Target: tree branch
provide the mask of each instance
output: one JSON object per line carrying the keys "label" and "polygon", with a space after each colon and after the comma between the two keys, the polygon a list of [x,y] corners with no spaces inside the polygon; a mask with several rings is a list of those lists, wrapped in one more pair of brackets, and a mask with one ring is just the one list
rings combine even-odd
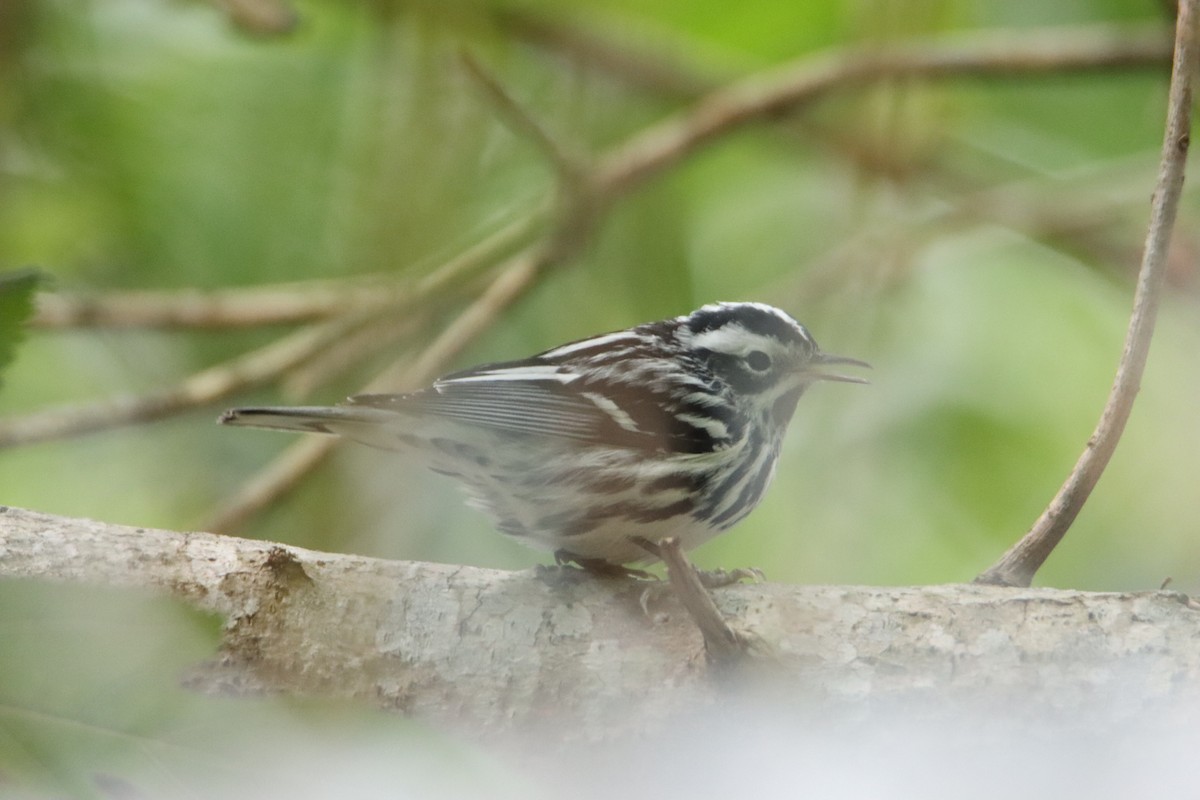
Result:
{"label": "tree branch", "polygon": [[39,294],[36,313],[30,323],[32,327],[46,329],[95,328],[143,328],[220,330],[313,322],[337,316],[351,310],[392,302],[405,291],[383,277],[361,277],[348,280],[321,280],[275,285],[206,290],[197,289],[96,292],[44,292]]}
{"label": "tree branch", "polygon": [[837,90],[844,90],[885,79],[904,78],[932,79],[1017,77],[1025,75],[1164,65],[1171,54],[1166,32],[1156,29],[1101,26],[1054,29],[988,32],[908,42],[901,46],[838,48],[766,70],[708,93],[683,112],[644,129],[613,150],[599,163],[593,181],[599,192],[610,197],[623,194],[717,139],[750,123],[790,113]]}
{"label": "tree branch", "polygon": [[1198,58],[1196,0],[1183,0],[1179,5],[1175,53],[1161,163],[1131,318],[1114,383],[1100,420],[1070,475],[1031,530],[995,563],[975,579],[980,583],[1028,587],[1034,576],[1073,523],[1110,460],[1128,420],[1145,367],[1166,272],[1169,245],[1183,185],[1192,109],[1192,81],[1200,62]]}
{"label": "tree branch", "polygon": [[[688,614],[669,595],[651,619],[639,608],[644,581],[584,579],[547,585],[531,571],[512,573],[462,566],[384,561],[215,535],[132,528],[0,507],[0,577],[153,589],[227,619],[219,659],[195,670],[190,684],[208,689],[281,692],[350,698],[460,728],[479,738],[496,738],[550,728],[581,740],[617,740],[712,703],[726,682],[710,681],[703,639]],[[1095,715],[1097,696],[1120,695],[1119,713],[1194,696],[1200,683],[1200,609],[1184,596],[1168,592],[1109,594],[962,585],[919,588],[815,587],[752,583],[713,591],[718,611],[757,643],[746,653],[757,669],[742,672],[761,690],[774,686],[790,701],[801,695],[821,705],[861,707],[889,699],[929,707],[930,696],[997,704],[1014,701]]]}
{"label": "tree branch", "polygon": [[273,380],[288,369],[303,363],[324,347],[330,345],[362,322],[360,317],[338,319],[297,331],[268,345],[229,361],[193,374],[177,384],[139,395],[129,395],[71,406],[58,407],[0,420],[0,449],[85,434],[119,426],[162,419],[189,409],[208,405]]}
{"label": "tree branch", "polygon": [[337,279],[324,279],[237,288],[90,292],[40,292],[37,298],[37,309],[29,325],[43,329],[106,328],[146,328],[220,330],[313,322],[374,309],[397,311],[448,293],[530,242],[544,224],[549,205],[532,207],[450,258],[408,287],[383,274]]}

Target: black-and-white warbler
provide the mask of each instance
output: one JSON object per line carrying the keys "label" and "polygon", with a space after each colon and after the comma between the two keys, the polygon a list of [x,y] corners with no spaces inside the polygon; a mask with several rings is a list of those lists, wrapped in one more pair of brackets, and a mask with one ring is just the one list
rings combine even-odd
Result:
{"label": "black-and-white warbler", "polygon": [[499,530],[533,547],[554,551],[556,558],[596,570],[653,559],[646,547],[674,535],[689,549],[738,523],[759,503],[775,471],[783,437],[802,392],[815,381],[866,382],[859,378],[824,371],[832,364],[867,365],[862,361],[822,353],[806,329],[781,310],[759,303],[723,303],[704,306],[690,314],[572,342],[522,360],[484,365],[438,378],[430,387],[413,393],[359,395],[335,407],[276,407],[231,409],[219,418],[223,424],[334,434],[376,447],[415,451],[434,470],[464,483],[475,505],[490,514]]}

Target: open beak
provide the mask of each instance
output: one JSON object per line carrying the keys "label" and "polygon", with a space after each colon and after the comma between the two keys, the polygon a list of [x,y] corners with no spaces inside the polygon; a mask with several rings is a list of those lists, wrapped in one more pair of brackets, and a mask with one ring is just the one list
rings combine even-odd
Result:
{"label": "open beak", "polygon": [[813,380],[822,380],[863,384],[869,384],[868,380],[861,377],[822,371],[819,367],[833,365],[848,365],[866,368],[870,368],[870,364],[857,359],[829,354],[818,353],[810,363],[810,367],[804,370],[806,376]]}

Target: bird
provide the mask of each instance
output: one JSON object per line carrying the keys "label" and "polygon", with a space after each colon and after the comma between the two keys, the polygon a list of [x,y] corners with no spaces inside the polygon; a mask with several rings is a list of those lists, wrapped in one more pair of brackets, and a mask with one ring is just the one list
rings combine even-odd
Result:
{"label": "bird", "polygon": [[870,367],[865,361],[823,353],[807,329],[782,309],[758,302],[723,302],[704,305],[691,313],[572,341],[520,360],[484,364],[440,377],[427,387],[407,394],[358,394],[335,406],[247,407],[225,410],[220,424],[335,435],[377,448],[411,453],[433,470],[461,482],[472,505],[488,514],[499,531],[533,548],[553,552],[558,565],[573,564],[598,574],[613,574],[657,560],[657,544],[672,536],[688,551],[736,525],[758,505],[774,476],[785,434],[800,397],[816,381],[867,383],[863,378],[829,370],[838,366]]}

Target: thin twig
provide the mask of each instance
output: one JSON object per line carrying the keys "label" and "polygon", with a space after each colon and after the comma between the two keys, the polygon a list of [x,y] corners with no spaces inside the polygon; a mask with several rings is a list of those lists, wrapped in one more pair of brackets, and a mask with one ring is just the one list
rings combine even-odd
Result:
{"label": "thin twig", "polygon": [[1099,422],[1069,477],[1029,532],[985,572],[976,578],[976,582],[1014,586],[1029,586],[1035,574],[1075,520],[1115,450],[1129,416],[1144,371],[1165,276],[1170,239],[1183,186],[1192,108],[1192,81],[1198,65],[1196,5],[1200,0],[1181,0],[1179,7],[1173,69],[1161,163],[1129,327],[1114,383]]}
{"label": "thin twig", "polygon": [[289,369],[304,362],[361,323],[363,318],[354,316],[304,328],[268,345],[187,377],[178,384],[141,395],[127,395],[89,403],[55,408],[0,420],[0,449],[85,434],[120,426],[157,420],[191,409],[214,403],[240,392],[270,382]]}
{"label": "thin twig", "polygon": [[420,385],[432,380],[460,353],[509,307],[534,285],[535,279],[549,263],[551,257],[545,248],[538,247],[514,257],[487,289],[458,316],[421,354],[412,365],[404,370],[403,385]]}
{"label": "thin twig", "polygon": [[560,180],[567,185],[576,185],[585,171],[583,159],[557,140],[473,55],[466,51],[461,51],[460,58],[467,74],[479,85],[505,125],[518,137],[529,140],[555,170]]}
{"label": "thin twig", "polygon": [[529,203],[521,215],[447,261],[418,280],[417,285],[419,300],[447,293],[450,289],[486,273],[488,269],[530,246],[537,236],[544,234],[553,205],[549,198],[538,202]]}

